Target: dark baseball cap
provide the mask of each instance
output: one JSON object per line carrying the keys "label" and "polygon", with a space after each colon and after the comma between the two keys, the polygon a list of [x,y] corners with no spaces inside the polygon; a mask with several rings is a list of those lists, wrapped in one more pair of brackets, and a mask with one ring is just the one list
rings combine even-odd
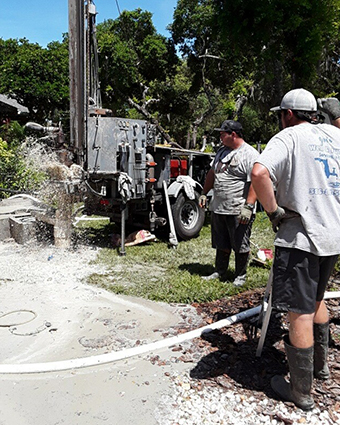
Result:
{"label": "dark baseball cap", "polygon": [[220,128],[216,128],[213,130],[218,131],[223,131],[230,132],[234,131],[237,133],[239,133],[243,131],[243,128],[240,122],[232,120],[225,120],[222,124]]}

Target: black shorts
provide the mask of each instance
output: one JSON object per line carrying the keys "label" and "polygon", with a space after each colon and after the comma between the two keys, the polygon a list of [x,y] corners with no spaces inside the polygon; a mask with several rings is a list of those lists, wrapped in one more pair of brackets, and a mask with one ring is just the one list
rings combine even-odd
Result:
{"label": "black shorts", "polygon": [[282,311],[288,311],[300,314],[310,314],[315,312],[316,302],[323,299],[327,284],[337,260],[338,255],[321,257],[301,250],[289,248],[276,247],[275,252],[275,257],[273,265],[273,280],[272,297],[273,308]]}
{"label": "black shorts", "polygon": [[236,215],[228,215],[216,214],[212,212],[211,217],[211,225],[212,247],[216,249],[227,250],[233,250],[237,253],[246,253],[250,251],[250,242],[251,230],[255,215],[252,216],[252,218],[248,224],[239,224],[238,219]]}

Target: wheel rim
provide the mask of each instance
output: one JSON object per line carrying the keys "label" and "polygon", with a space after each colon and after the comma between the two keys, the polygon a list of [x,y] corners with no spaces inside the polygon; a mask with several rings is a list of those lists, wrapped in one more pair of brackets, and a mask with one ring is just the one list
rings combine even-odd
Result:
{"label": "wheel rim", "polygon": [[180,216],[182,225],[185,229],[191,229],[196,225],[199,216],[196,205],[192,202],[186,202],[183,206],[181,210]]}

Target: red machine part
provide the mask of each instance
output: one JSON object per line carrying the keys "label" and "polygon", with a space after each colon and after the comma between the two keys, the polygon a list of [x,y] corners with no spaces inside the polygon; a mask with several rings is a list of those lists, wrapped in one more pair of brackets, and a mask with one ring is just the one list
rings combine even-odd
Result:
{"label": "red machine part", "polygon": [[170,176],[171,178],[175,178],[179,176],[180,175],[187,175],[188,171],[187,166],[187,160],[185,159],[171,159],[170,164]]}

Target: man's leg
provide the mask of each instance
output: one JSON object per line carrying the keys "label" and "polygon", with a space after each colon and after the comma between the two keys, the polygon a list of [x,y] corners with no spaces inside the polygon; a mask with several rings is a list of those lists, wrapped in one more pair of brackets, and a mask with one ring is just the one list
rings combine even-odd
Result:
{"label": "man's leg", "polygon": [[314,324],[313,328],[314,336],[314,377],[325,380],[329,378],[330,374],[327,362],[328,356],[329,334],[329,320],[328,311],[324,301],[322,301],[316,303],[316,310],[314,318]]}
{"label": "man's leg", "polygon": [[207,280],[218,279],[222,280],[226,280],[226,277],[229,265],[230,251],[228,250],[216,249],[215,260],[215,270],[211,275],[207,276],[203,276],[202,279]]}
{"label": "man's leg", "polygon": [[222,280],[226,280],[226,277],[229,265],[229,260],[231,251],[229,250],[225,250],[217,249],[216,252],[215,267],[220,279]]}
{"label": "man's leg", "polygon": [[294,346],[298,348],[310,348],[313,344],[313,325],[314,313],[310,314],[301,314],[289,312],[288,317],[290,325],[289,328],[289,335],[290,343]]}
{"label": "man's leg", "polygon": [[250,253],[249,252],[243,253],[239,253],[235,252],[235,279],[233,283],[236,286],[241,286],[245,284],[246,280],[247,267],[249,260]]}
{"label": "man's leg", "polygon": [[233,283],[236,286],[241,286],[245,284],[246,278],[247,268],[250,256],[250,240],[252,225],[255,219],[255,215],[254,214],[248,224],[238,224],[238,217],[234,216],[233,217],[234,222],[231,231],[230,229],[232,244],[232,246],[235,252],[235,279]]}
{"label": "man's leg", "polygon": [[322,301],[320,301],[316,302],[316,309],[314,319],[314,323],[317,324],[323,324],[329,321],[329,316],[327,308],[325,303],[323,299]]}
{"label": "man's leg", "polygon": [[289,335],[284,341],[290,374],[290,382],[287,382],[283,376],[274,376],[271,381],[272,388],[282,399],[293,402],[297,406],[304,410],[310,410],[315,406],[311,393],[313,378],[313,354],[314,350],[313,337],[313,323],[315,312],[315,303],[318,281],[318,258],[310,254],[297,250],[277,247],[276,249],[273,269],[274,273],[273,286],[273,306],[280,311],[287,311],[290,324]]}
{"label": "man's leg", "polygon": [[215,272],[208,276],[201,277],[205,280],[217,279],[226,280],[227,271],[229,266],[229,259],[231,251],[231,248],[229,240],[228,226],[227,224],[228,216],[212,213],[211,218],[211,233],[212,247],[216,249],[215,262]]}
{"label": "man's leg", "polygon": [[297,406],[304,410],[311,410],[314,406],[314,402],[311,396],[311,391],[313,379],[313,320],[314,314],[300,314],[289,312],[288,315],[290,323],[289,336],[285,341],[285,347],[290,373],[290,382],[288,383],[283,376],[274,376],[271,381],[271,385],[274,391],[283,399],[287,401],[292,401]]}

